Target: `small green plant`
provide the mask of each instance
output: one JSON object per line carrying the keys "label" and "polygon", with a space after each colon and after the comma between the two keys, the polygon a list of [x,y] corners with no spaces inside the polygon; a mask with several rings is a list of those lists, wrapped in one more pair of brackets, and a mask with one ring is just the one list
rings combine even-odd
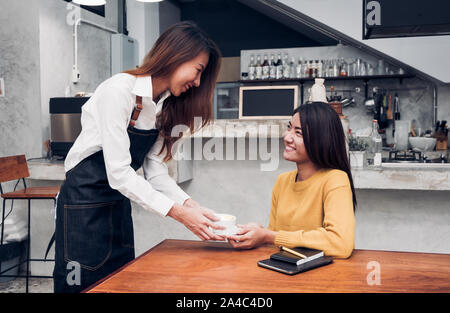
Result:
{"label": "small green plant", "polygon": [[352,136],[350,136],[349,139],[349,150],[352,151],[363,151],[367,150],[369,145],[368,144],[364,139]]}

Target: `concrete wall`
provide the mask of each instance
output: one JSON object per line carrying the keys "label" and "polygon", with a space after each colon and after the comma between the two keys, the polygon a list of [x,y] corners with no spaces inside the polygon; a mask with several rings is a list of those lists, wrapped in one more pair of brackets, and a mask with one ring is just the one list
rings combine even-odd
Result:
{"label": "concrete wall", "polygon": [[[66,87],[70,85],[72,94],[78,91],[93,92],[98,84],[110,76],[110,33],[85,24],[79,25],[79,68],[82,80],[76,85],[70,84],[70,75],[73,62],[73,53],[72,26],[67,23],[67,15],[73,11],[71,4],[61,0],[30,0],[24,1],[0,0],[0,75],[5,81],[5,97],[0,97],[0,157],[25,153],[26,159],[45,156],[43,141],[50,139],[50,128],[48,103],[50,97],[64,97]],[[52,201],[43,200],[41,201],[32,201],[32,223],[31,227],[32,243],[32,256],[43,257],[47,242],[53,231],[53,218]],[[82,9],[79,16],[84,19],[112,29],[117,29],[117,1],[107,1],[104,18]],[[26,221],[26,202],[16,200],[9,219]],[[58,185],[62,182],[54,181],[37,182],[29,181],[29,186],[38,185]],[[5,192],[14,190],[14,181],[2,185]],[[53,265],[49,265],[41,270],[48,274]],[[17,188],[22,188],[21,183]]]}
{"label": "concrete wall", "polygon": [[138,40],[139,46],[139,64],[141,64],[146,54],[148,53],[159,36],[160,32],[160,23],[159,19],[160,3],[144,3],[136,1],[127,1],[127,28],[130,34],[128,35]]}
{"label": "concrete wall", "polygon": [[161,33],[165,31],[169,26],[179,21],[180,21],[180,9],[175,5],[169,1],[165,1],[158,3],[144,3],[136,1],[127,1],[127,28],[130,36],[138,40],[139,44],[139,63],[142,63],[145,56],[151,49],[154,44]]}
{"label": "concrete wall", "polygon": [[73,27],[67,22],[67,15],[74,12],[73,7],[78,8],[80,18],[117,30],[117,1],[109,1],[105,8],[105,18],[101,17],[62,1],[49,0],[31,1],[13,1],[1,0],[0,5],[1,16],[0,77],[4,77],[6,89],[6,97],[0,98],[0,102],[2,114],[0,114],[2,139],[0,143],[0,155],[25,154],[27,158],[45,156],[43,142],[50,138],[49,98],[54,97],[61,97],[65,95],[65,90],[69,85],[71,96],[80,91],[93,92],[98,85],[110,76],[110,33],[83,23],[79,26],[78,51],[78,58],[81,80],[76,84],[70,83],[73,60],[73,44],[72,35]]}
{"label": "concrete wall", "polygon": [[39,37],[39,1],[35,0],[27,1],[22,0],[17,1],[0,0],[0,77],[4,78],[5,90],[5,97],[0,97],[0,156],[23,154],[29,156],[41,156],[42,146],[41,128],[40,89],[40,60]]}
{"label": "concrete wall", "polygon": [[70,89],[71,96],[80,91],[89,92],[94,92],[97,86],[111,75],[111,32],[94,27],[88,24],[82,23],[78,27],[78,66],[80,73],[80,80],[76,85],[71,82],[72,66],[74,62],[73,33],[73,20],[69,17],[74,16],[117,31],[117,1],[108,1],[105,7],[105,18],[64,1],[42,0],[39,3],[39,25],[40,61],[41,75],[40,79],[41,91],[41,97],[42,135],[43,141],[50,139],[49,98],[54,97],[64,97],[66,88]]}
{"label": "concrete wall", "polygon": [[138,41],[139,51],[139,63],[140,65],[146,53],[145,40],[145,34],[146,30],[145,25],[145,16],[144,3],[136,1],[126,1],[127,19],[127,29],[130,33],[128,35]]}

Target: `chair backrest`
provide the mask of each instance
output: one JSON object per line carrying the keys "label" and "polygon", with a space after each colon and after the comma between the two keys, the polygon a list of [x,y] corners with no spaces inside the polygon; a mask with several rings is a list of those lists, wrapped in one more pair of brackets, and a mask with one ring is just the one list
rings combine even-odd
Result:
{"label": "chair backrest", "polygon": [[15,155],[17,156],[0,157],[0,183],[23,178],[30,176],[25,155]]}

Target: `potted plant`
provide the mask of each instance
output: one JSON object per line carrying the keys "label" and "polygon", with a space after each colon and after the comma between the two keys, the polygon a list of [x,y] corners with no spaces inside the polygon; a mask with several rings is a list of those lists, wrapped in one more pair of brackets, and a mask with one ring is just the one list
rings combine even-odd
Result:
{"label": "potted plant", "polygon": [[363,168],[366,163],[366,151],[368,148],[368,144],[364,139],[352,136],[350,136],[349,139],[350,163],[351,167],[356,168]]}

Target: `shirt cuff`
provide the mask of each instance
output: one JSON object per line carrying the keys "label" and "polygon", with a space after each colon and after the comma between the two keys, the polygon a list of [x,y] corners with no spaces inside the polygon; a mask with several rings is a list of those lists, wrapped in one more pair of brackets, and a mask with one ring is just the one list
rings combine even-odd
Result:
{"label": "shirt cuff", "polygon": [[155,210],[155,208],[151,207],[143,207],[149,210],[155,211],[163,217],[167,216],[168,213],[175,203],[175,202],[164,195],[160,193],[159,194],[155,193],[156,197],[156,199],[152,202],[157,204],[157,209]]}
{"label": "shirt cuff", "polygon": [[185,201],[187,201],[187,200],[192,198],[186,194],[186,197],[181,198],[181,202],[182,200],[181,204],[184,205]]}

